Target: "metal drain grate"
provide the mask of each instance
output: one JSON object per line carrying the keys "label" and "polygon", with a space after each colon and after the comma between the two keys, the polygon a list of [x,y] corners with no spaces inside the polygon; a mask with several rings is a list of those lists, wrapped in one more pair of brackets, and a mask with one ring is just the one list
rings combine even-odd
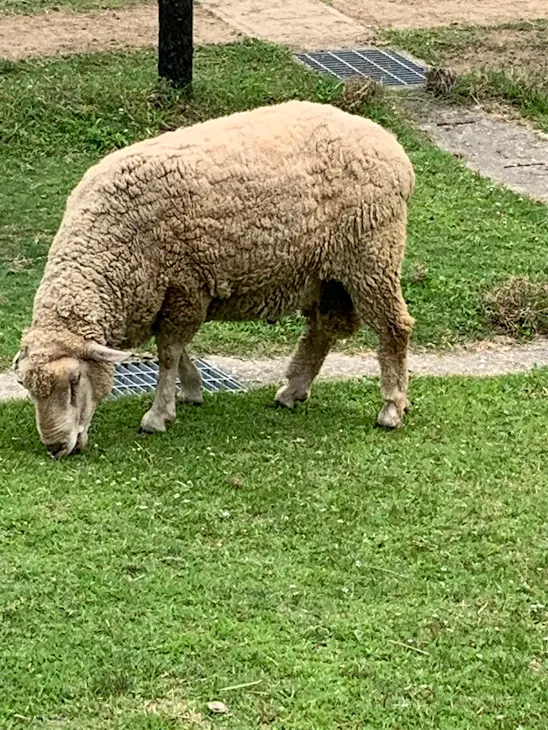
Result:
{"label": "metal drain grate", "polygon": [[392,50],[383,50],[375,48],[370,48],[361,50],[329,51],[296,54],[297,58],[311,68],[317,71],[330,74],[342,80],[358,76],[370,78],[380,84],[387,86],[418,86],[424,84],[426,69]]}
{"label": "metal drain grate", "polygon": [[[155,390],[158,378],[159,368],[156,360],[128,362],[117,365],[115,372],[114,385],[109,398],[117,398],[128,395],[135,395],[150,392]],[[210,392],[218,392],[222,391],[239,392],[246,390],[244,386],[227,373],[201,359],[194,359],[194,362],[200,373],[204,390]],[[177,383],[180,388],[179,378]]]}

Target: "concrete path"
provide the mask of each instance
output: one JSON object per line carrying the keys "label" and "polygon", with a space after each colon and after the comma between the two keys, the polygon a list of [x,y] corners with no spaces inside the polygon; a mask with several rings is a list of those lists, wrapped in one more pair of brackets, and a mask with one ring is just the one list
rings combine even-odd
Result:
{"label": "concrete path", "polygon": [[446,107],[434,102],[427,102],[423,98],[408,100],[404,107],[420,128],[427,132],[439,147],[464,158],[469,168],[517,192],[548,204],[548,136],[527,126],[485,112],[479,108],[469,109]]}
{"label": "concrete path", "polygon": [[248,36],[285,45],[296,50],[308,50],[332,48],[344,48],[371,42],[374,37],[373,30],[362,25],[326,4],[315,0],[230,0],[201,0],[201,5],[232,27],[236,28]]}

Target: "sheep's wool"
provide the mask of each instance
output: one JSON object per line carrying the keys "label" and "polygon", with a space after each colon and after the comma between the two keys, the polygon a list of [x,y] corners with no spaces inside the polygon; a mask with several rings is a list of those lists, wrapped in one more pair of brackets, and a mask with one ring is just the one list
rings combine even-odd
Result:
{"label": "sheep's wool", "polygon": [[110,154],[89,170],[69,198],[64,218],[52,246],[41,286],[35,300],[33,327],[62,329],[115,346],[134,346],[150,337],[159,311],[195,330],[204,318],[244,320],[260,318],[274,320],[302,305],[306,285],[315,278],[340,280],[358,303],[361,276],[365,290],[376,276],[395,275],[403,252],[406,204],[414,185],[413,168],[401,146],[389,132],[372,122],[326,105],[295,101],[232,115],[164,134]]}

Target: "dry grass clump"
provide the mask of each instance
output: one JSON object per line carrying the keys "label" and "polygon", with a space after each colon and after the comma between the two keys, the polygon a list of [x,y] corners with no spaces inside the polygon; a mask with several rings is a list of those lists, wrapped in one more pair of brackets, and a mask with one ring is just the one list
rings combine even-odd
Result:
{"label": "dry grass clump", "polygon": [[359,77],[355,79],[352,78],[345,82],[341,95],[334,99],[330,103],[346,112],[350,113],[359,114],[368,105],[381,99],[383,90],[381,86],[371,79],[366,79]]}
{"label": "dry grass clump", "polygon": [[451,95],[457,84],[458,78],[457,72],[450,68],[442,67],[432,67],[427,70],[426,75],[425,90],[436,97],[445,98]]}
{"label": "dry grass clump", "polygon": [[512,277],[500,286],[484,295],[488,315],[492,323],[504,332],[515,336],[522,334],[548,334],[548,282],[534,282],[526,277]]}

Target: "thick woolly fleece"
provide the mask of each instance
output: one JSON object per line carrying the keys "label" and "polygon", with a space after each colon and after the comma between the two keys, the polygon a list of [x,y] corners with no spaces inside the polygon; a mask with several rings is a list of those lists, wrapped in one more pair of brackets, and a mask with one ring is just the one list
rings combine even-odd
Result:
{"label": "thick woolly fleece", "polygon": [[[205,319],[245,320],[261,318],[275,320],[317,297],[320,280],[339,281],[351,297],[357,324],[395,317],[406,330],[413,323],[398,295],[400,270],[405,244],[406,205],[414,186],[414,173],[407,155],[392,135],[374,123],[327,105],[293,101],[209,121],[147,140],[111,154],[88,171],[68,199],[65,215],[50,251],[43,279],[36,295],[31,329],[25,338],[28,345],[41,338],[32,331],[55,332],[58,341],[64,332],[114,347],[134,347],[154,334],[160,321],[180,331],[186,343]],[[396,296],[400,313],[383,312],[382,300]]]}

